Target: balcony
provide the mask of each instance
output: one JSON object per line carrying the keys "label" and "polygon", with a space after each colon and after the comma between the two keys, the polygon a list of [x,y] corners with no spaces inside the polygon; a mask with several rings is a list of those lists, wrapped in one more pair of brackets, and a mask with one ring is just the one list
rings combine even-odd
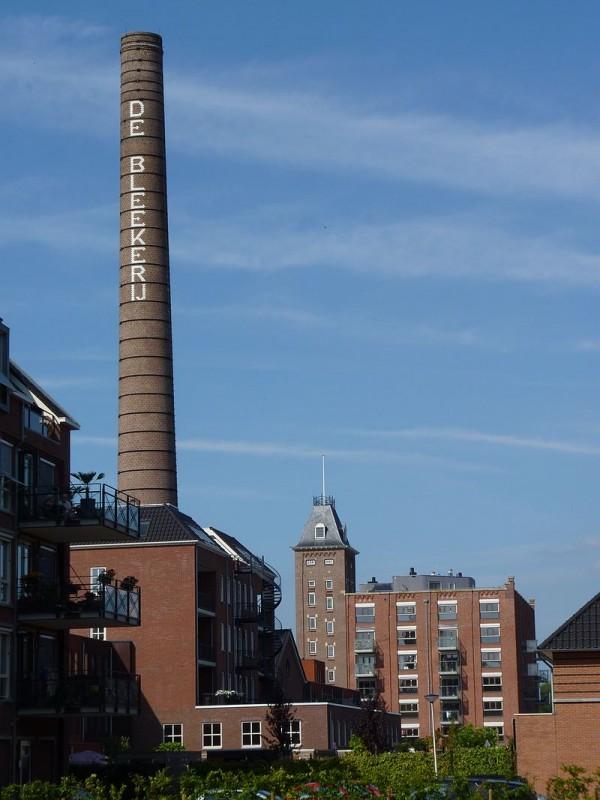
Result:
{"label": "balcony", "polygon": [[198,613],[204,616],[215,617],[216,605],[215,600],[213,596],[209,594],[201,592],[198,592]]}
{"label": "balcony", "polygon": [[61,583],[32,574],[21,579],[18,588],[17,613],[19,621],[57,630],[97,627],[119,627],[136,626],[140,624],[141,596],[139,587],[125,587],[114,579],[90,584]]}
{"label": "balcony", "polygon": [[376,676],[377,671],[375,663],[370,663],[366,664],[355,664],[355,676],[360,677],[371,677]]}
{"label": "balcony", "polygon": [[441,675],[458,674],[460,667],[460,659],[458,654],[446,654],[440,655],[439,664],[439,672]]}
{"label": "balcony", "polygon": [[438,650],[457,650],[459,646],[458,633],[454,629],[449,631],[445,631],[444,634],[439,636],[438,641]]}
{"label": "balcony", "polygon": [[140,680],[138,675],[126,673],[115,673],[109,676],[85,675],[77,675],[64,678],[45,678],[18,681],[17,692],[18,713],[23,716],[54,716],[58,715],[103,714],[127,715],[139,713],[140,700]]}
{"label": "balcony", "polygon": [[261,664],[261,658],[259,653],[254,651],[243,651],[235,653],[235,667],[240,670],[253,670],[258,669]]}
{"label": "balcony", "polygon": [[376,642],[374,636],[372,637],[368,637],[356,639],[354,643],[354,653],[374,653],[376,649]]}
{"label": "balcony", "polygon": [[19,525],[21,532],[40,537],[55,543],[90,542],[122,542],[138,539],[140,535],[140,505],[138,500],[105,484],[90,484],[89,486],[77,485],[71,487],[70,491],[61,493],[57,486],[34,490],[25,490],[19,496]]}
{"label": "balcony", "polygon": [[441,699],[454,699],[459,698],[460,694],[460,686],[458,682],[452,684],[442,685],[439,688],[439,694]]}
{"label": "balcony", "polygon": [[234,607],[234,620],[236,624],[242,624],[255,623],[259,621],[261,614],[261,610],[257,604],[240,603],[236,603]]}
{"label": "balcony", "polygon": [[198,660],[199,664],[203,665],[207,665],[214,666],[216,663],[215,649],[213,645],[209,644],[204,644],[200,643],[198,646]]}
{"label": "balcony", "polygon": [[442,707],[440,713],[440,721],[441,725],[460,724],[462,721],[462,717],[460,703],[456,702],[457,703],[450,703],[446,704],[442,703]]}

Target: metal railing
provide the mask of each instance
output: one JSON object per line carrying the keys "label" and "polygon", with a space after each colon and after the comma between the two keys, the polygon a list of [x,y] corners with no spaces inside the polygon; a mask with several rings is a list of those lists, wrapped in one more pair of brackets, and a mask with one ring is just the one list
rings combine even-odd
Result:
{"label": "metal railing", "polygon": [[69,676],[61,678],[43,676],[37,679],[22,679],[17,681],[17,704],[21,711],[37,712],[41,714],[86,713],[134,713],[139,711],[140,699],[140,676],[128,673],[114,673],[109,675],[92,675],[86,674]]}
{"label": "metal railing", "polygon": [[17,610],[20,617],[39,618],[74,619],[80,617],[98,617],[107,621],[111,620],[124,623],[139,624],[141,613],[141,593],[138,587],[125,588],[115,579],[84,584],[71,582],[65,583],[52,579],[48,579],[35,573],[22,577],[18,584]]}

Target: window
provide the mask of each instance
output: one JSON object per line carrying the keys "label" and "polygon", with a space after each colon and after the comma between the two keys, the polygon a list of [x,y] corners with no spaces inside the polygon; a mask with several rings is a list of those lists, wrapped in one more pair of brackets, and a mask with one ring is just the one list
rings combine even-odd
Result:
{"label": "window", "polygon": [[504,727],[503,723],[495,722],[488,722],[484,721],[484,728],[491,728],[497,731],[499,743],[504,741]]}
{"label": "window", "polygon": [[481,653],[481,657],[482,667],[501,667],[501,649],[491,650],[486,650],[482,649]]}
{"label": "window", "polygon": [[495,698],[493,699],[484,699],[483,704],[483,708],[484,716],[502,716],[503,710],[503,702],[502,698]]}
{"label": "window", "polygon": [[439,670],[440,674],[455,674],[459,671],[460,662],[459,653],[450,653],[442,652],[439,656]]}
{"label": "window", "polygon": [[440,628],[438,631],[438,645],[439,649],[458,649],[458,632],[456,628]]}
{"label": "window", "polygon": [[357,605],[355,609],[356,619],[356,623],[373,623],[375,620],[375,608],[373,603],[368,605]]}
{"label": "window", "polygon": [[401,622],[416,621],[416,604],[412,603],[397,603],[396,609],[397,622]]}
{"label": "window", "polygon": [[419,738],[419,725],[411,727],[402,727],[402,738]]}
{"label": "window", "polygon": [[326,527],[324,524],[320,523],[315,526],[315,539],[325,539],[326,533]]}
{"label": "window", "polygon": [[440,677],[440,681],[439,694],[441,699],[454,699],[459,697],[460,689],[460,680],[458,676],[454,677]]}
{"label": "window", "polygon": [[13,509],[13,492],[14,466],[14,449],[12,444],[0,439],[0,510],[11,512]]}
{"label": "window", "polygon": [[355,652],[372,652],[375,647],[375,635],[374,630],[357,630],[355,636]]}
{"label": "window", "polygon": [[397,628],[397,642],[398,646],[416,645],[417,639],[416,627],[411,627],[407,628]]}
{"label": "window", "polygon": [[332,644],[328,644],[327,647],[327,659],[331,659],[335,658],[335,646]]}
{"label": "window", "polygon": [[418,701],[399,701],[399,711],[403,718],[411,718],[418,717],[419,712],[419,708]]}
{"label": "window", "polygon": [[365,699],[377,696],[379,689],[376,678],[357,678],[357,690],[359,691],[361,699]]}
{"label": "window", "polygon": [[480,618],[484,619],[499,618],[499,600],[479,600],[480,610]]}
{"label": "window", "polygon": [[316,630],[317,628],[317,620],[315,616],[309,616],[308,619],[308,629],[312,631]]}
{"label": "window", "polygon": [[327,590],[333,590],[333,580],[331,579],[326,579],[325,584],[326,591]]}
{"label": "window", "polygon": [[6,699],[10,697],[10,633],[0,632],[0,698]]}
{"label": "window", "polygon": [[210,748],[220,748],[222,745],[222,723],[218,722],[206,722],[202,724],[202,747],[207,749]]}
{"label": "window", "polygon": [[316,596],[315,592],[309,592],[308,595],[308,605],[311,606],[315,606],[316,604]]}
{"label": "window", "polygon": [[309,654],[312,655],[316,655],[317,651],[317,642],[314,640],[309,640]]}
{"label": "window", "polygon": [[413,653],[402,653],[398,654],[398,668],[400,671],[405,670],[415,670],[417,666],[417,653],[415,652]]}
{"label": "window", "polygon": [[315,559],[308,559],[305,561],[305,565],[308,566],[315,566],[316,562]]}
{"label": "window", "polygon": [[96,593],[100,593],[102,588],[98,578],[101,573],[105,572],[107,568],[104,566],[94,566],[90,568],[90,590]]}
{"label": "window", "polygon": [[482,687],[484,692],[489,691],[501,691],[502,687],[502,676],[499,674],[494,675],[490,674],[491,675],[482,674]]}
{"label": "window", "polygon": [[334,559],[330,559],[326,558],[325,560],[324,558],[324,564],[327,565],[331,565],[335,564]]}
{"label": "window", "polygon": [[178,723],[176,724],[163,724],[163,743],[172,743],[183,744],[183,725]]}
{"label": "window", "polygon": [[11,542],[0,537],[0,603],[6,603],[10,602],[11,568]]}
{"label": "window", "polygon": [[334,598],[331,596],[327,596],[326,599],[326,610],[329,611],[333,611],[334,607]]}
{"label": "window", "polygon": [[440,590],[441,588],[441,582],[439,581],[428,581],[428,589],[431,590]]}
{"label": "window", "polygon": [[418,677],[410,678],[405,678],[399,677],[399,694],[416,694],[418,691]]}
{"label": "window", "polygon": [[327,671],[327,681],[331,683],[335,683],[335,671],[334,669],[330,669],[328,670]]}
{"label": "window", "polygon": [[500,628],[499,624],[485,625],[485,624],[480,626],[481,636],[481,644],[491,644],[500,642]]}
{"label": "window", "polygon": [[334,621],[332,620],[327,620],[326,623],[326,631],[327,635],[333,635],[334,633]]}
{"label": "window", "polygon": [[98,640],[106,640],[106,628],[102,627],[98,627],[96,628],[90,628],[90,638]]}
{"label": "window", "polygon": [[288,724],[288,734],[290,743],[292,747],[301,747],[301,720],[290,720]]}
{"label": "window", "polygon": [[308,583],[308,587],[311,588],[315,588],[316,584],[316,581],[314,580],[309,580]]}
{"label": "window", "polygon": [[448,601],[438,601],[438,619],[443,620],[457,620],[457,603]]}
{"label": "window", "polygon": [[242,722],[241,727],[242,747],[261,747],[262,740],[261,733],[261,721],[251,721],[249,722]]}

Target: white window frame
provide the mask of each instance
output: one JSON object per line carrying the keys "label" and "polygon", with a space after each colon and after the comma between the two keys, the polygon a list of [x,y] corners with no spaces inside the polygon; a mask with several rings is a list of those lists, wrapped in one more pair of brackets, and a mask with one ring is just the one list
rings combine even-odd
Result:
{"label": "white window frame", "polygon": [[417,643],[417,630],[416,626],[407,626],[405,627],[397,627],[397,645],[400,647],[409,646],[414,647]]}
{"label": "white window frame", "polygon": [[308,619],[308,630],[313,631],[317,630],[317,620],[316,616],[309,616]]}
{"label": "white window frame", "polygon": [[335,625],[334,620],[327,620],[326,623],[326,631],[327,635],[334,635],[334,633]]}
{"label": "white window frame", "polygon": [[335,669],[328,669],[327,672],[327,682],[331,683],[335,683]]}
{"label": "white window frame", "polygon": [[412,602],[409,603],[405,602],[398,602],[396,605],[396,618],[397,622],[403,622],[416,621],[416,603]]}
{"label": "white window frame", "polygon": [[243,749],[256,748],[262,747],[261,720],[253,720],[251,721],[241,721],[241,745]]}
{"label": "white window frame", "polygon": [[222,749],[222,722],[202,722],[202,749]]}
{"label": "white window frame", "polygon": [[[502,673],[482,673],[482,689],[484,692],[489,691],[502,691]],[[493,683],[486,684],[486,680],[491,680],[489,679],[493,679]]]}
{"label": "white window frame", "polygon": [[[502,663],[502,653],[501,648],[481,648],[481,663],[484,668],[489,666],[496,667],[500,667]],[[492,654],[494,655],[498,654],[498,658],[491,658]]]}
{"label": "white window frame", "polygon": [[317,641],[315,640],[309,640],[309,655],[316,655],[317,653]]}
{"label": "white window frame", "polygon": [[316,606],[316,593],[314,592],[309,592],[308,595],[308,607],[312,607]]}
{"label": "white window frame", "polygon": [[89,638],[97,640],[102,640],[102,641],[106,640],[106,627],[94,627],[96,628],[90,628]]}
{"label": "white window frame", "polygon": [[326,526],[322,523],[317,523],[315,526],[315,539],[324,540],[326,537]]}
{"label": "white window frame", "polygon": [[308,583],[308,588],[315,588],[316,586],[316,581],[314,580],[309,580]]}
{"label": "white window frame", "polygon": [[328,612],[334,610],[334,600],[333,596],[327,596],[326,599],[326,609]]}
{"label": "white window frame", "polygon": [[[500,602],[498,598],[486,598],[479,600],[480,614],[480,619],[497,619],[500,615]],[[495,608],[485,609],[487,605],[491,606],[495,606]]]}
{"label": "white window frame", "polygon": [[288,733],[290,745],[293,747],[301,747],[302,743],[302,725],[301,720],[295,719],[288,722]]}
{"label": "white window frame", "polygon": [[102,587],[98,579],[99,575],[107,570],[107,566],[91,566],[90,569],[90,590],[98,594],[100,593]]}
{"label": "white window frame", "polygon": [[334,659],[335,657],[335,645],[333,644],[327,644],[327,659]]}
{"label": "white window frame", "polygon": [[418,694],[419,689],[418,684],[418,674],[407,678],[403,675],[399,675],[398,680],[398,689],[400,698],[406,696],[404,695]]}
{"label": "white window frame", "polygon": [[500,623],[480,623],[480,640],[482,644],[499,644],[501,640]]}
{"label": "white window frame", "polygon": [[326,579],[325,582],[325,586],[326,590],[333,590],[333,579]]}
{"label": "white window frame", "polygon": [[163,724],[163,743],[175,743],[183,745],[183,723],[169,723],[167,724]]}
{"label": "white window frame", "polygon": [[365,623],[372,624],[375,620],[375,605],[371,603],[358,604],[358,602],[355,607],[355,620],[357,624]]}
{"label": "white window frame", "polygon": [[411,651],[403,651],[398,653],[398,670],[400,674],[406,671],[416,671],[418,666],[417,650]]}
{"label": "white window frame", "polygon": [[305,565],[308,566],[315,566],[316,564],[316,560],[314,559],[308,559],[305,561]]}

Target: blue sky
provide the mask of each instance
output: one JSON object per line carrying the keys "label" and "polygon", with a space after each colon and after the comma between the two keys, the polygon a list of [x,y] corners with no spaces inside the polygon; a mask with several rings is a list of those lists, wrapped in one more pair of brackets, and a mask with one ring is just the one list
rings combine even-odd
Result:
{"label": "blue sky", "polygon": [[12,357],[49,389],[83,425],[73,442],[73,469],[102,471],[115,483],[117,398],[118,176],[119,43],[122,32],[157,31],[164,39],[169,196],[180,508],[201,522],[234,534],[281,571],[286,599],[280,611],[283,625],[293,626],[293,558],[291,552],[321,486],[321,453],[327,454],[327,485],[359,555],[358,579],[454,569],[475,577],[479,586],[500,586],[512,574],[522,595],[535,598],[540,640],[600,589],[600,410],[600,238],[599,5],[594,2],[421,2],[162,2],[48,3],[4,0],[0,20],[1,147],[0,196],[0,314],[12,330]]}

